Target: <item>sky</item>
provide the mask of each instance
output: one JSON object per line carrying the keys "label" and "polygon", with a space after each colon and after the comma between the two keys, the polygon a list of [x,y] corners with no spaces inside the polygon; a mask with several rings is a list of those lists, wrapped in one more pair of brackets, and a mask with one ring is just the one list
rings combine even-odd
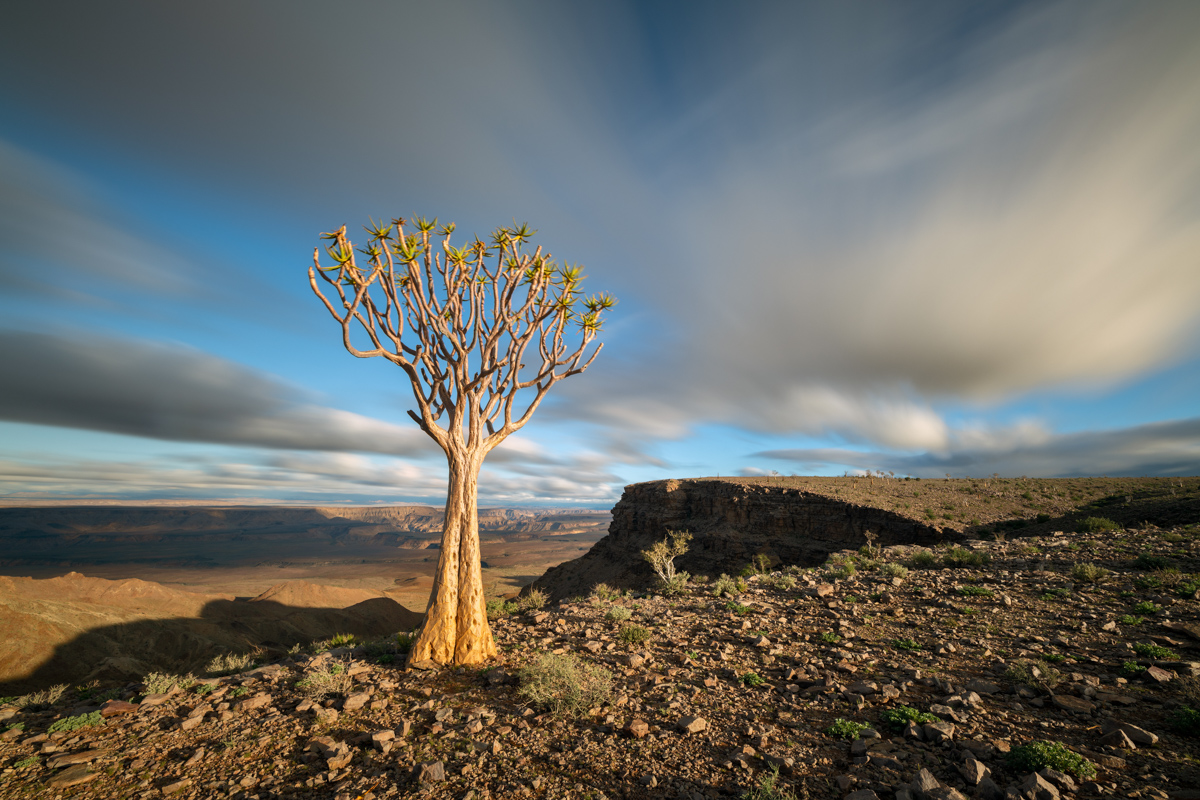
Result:
{"label": "sky", "polygon": [[593,367],[556,385],[531,423],[490,455],[479,482],[482,505],[610,507],[634,481],[714,475],[889,473],[917,476],[1200,475],[1200,4],[1192,2],[655,2],[165,2],[13,0],[0,27],[0,502],[273,502],[299,504],[443,502],[445,457],[406,415],[414,405],[404,373],[381,359],[356,359],[343,350],[338,328],[309,290],[306,273],[320,233],[345,225],[357,244],[369,218],[426,216],[457,223],[460,238],[527,221],[558,260],[585,265],[585,289],[616,294]]}

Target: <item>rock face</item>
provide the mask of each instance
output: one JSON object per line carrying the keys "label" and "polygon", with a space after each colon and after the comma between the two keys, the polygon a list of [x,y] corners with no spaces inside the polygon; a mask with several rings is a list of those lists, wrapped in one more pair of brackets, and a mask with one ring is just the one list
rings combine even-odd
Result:
{"label": "rock face", "polygon": [[843,501],[799,489],[703,479],[654,481],[627,486],[614,511],[608,534],[583,556],[550,569],[533,584],[557,600],[585,594],[601,581],[617,588],[644,588],[653,581],[653,572],[640,554],[673,530],[688,530],[694,535],[688,553],[675,559],[676,569],[698,575],[735,574],[757,555],[765,555],[771,562],[812,566],[823,562],[829,552],[866,545],[866,531],[876,534],[878,545],[931,545],[953,533],[889,511]]}

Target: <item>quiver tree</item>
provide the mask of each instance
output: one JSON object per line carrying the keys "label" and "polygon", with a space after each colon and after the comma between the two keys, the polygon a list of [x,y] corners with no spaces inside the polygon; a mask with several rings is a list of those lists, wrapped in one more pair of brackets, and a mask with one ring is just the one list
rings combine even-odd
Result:
{"label": "quiver tree", "polygon": [[321,236],[332,242],[324,249],[334,264],[324,267],[317,247],[309,273],[310,286],[341,326],[344,347],[357,358],[382,357],[402,368],[411,383],[417,408],[407,412],[444,451],[448,465],[448,486],[440,555],[422,630],[410,651],[409,664],[474,664],[495,656],[482,587],[477,507],[477,480],[485,455],[527,423],[553,384],[586,370],[603,345],[586,352],[601,329],[601,314],[616,302],[609,294],[583,295],[581,267],[555,263],[539,246],[530,252],[528,242],[534,232],[524,225],[497,229],[486,243],[478,238],[458,249],[449,240],[456,226],[419,218],[366,225],[367,243],[356,251],[343,228]]}

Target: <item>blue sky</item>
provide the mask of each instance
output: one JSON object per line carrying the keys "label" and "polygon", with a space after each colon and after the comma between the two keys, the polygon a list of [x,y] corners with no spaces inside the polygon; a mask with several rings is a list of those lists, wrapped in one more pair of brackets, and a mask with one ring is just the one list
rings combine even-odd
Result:
{"label": "blue sky", "polygon": [[490,456],[479,487],[483,504],[611,506],[626,483],[664,477],[885,470],[914,475],[1200,474],[1200,84],[1200,6],[1194,3],[743,3],[540,3],[142,3],[16,2],[0,32],[0,501],[228,500],[304,503],[442,501],[444,459],[406,417],[412,402],[401,372],[383,361],[351,358],[305,280],[318,233],[384,216],[435,215],[467,235],[528,221],[557,258],[586,265],[588,290],[611,290],[620,300],[605,329],[605,350],[589,372],[560,383],[529,426]]}

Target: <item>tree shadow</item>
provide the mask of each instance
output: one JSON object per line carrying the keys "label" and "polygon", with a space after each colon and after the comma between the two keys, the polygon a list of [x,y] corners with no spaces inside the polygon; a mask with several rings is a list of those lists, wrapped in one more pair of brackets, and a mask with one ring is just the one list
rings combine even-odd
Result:
{"label": "tree shadow", "polygon": [[[386,636],[415,628],[424,617],[390,598],[378,596],[344,608],[319,608],[290,606],[270,600],[214,600],[205,604],[198,617],[169,617],[135,620],[89,629],[56,646],[52,654],[32,667],[27,673],[0,681],[0,695],[22,695],[58,684],[75,685],[95,680],[106,682],[133,681],[152,671],[203,674],[205,665],[215,656],[227,653],[260,653],[263,660],[283,655],[290,647],[347,633],[363,638]],[[36,629],[23,633],[29,636],[40,635]]]}

